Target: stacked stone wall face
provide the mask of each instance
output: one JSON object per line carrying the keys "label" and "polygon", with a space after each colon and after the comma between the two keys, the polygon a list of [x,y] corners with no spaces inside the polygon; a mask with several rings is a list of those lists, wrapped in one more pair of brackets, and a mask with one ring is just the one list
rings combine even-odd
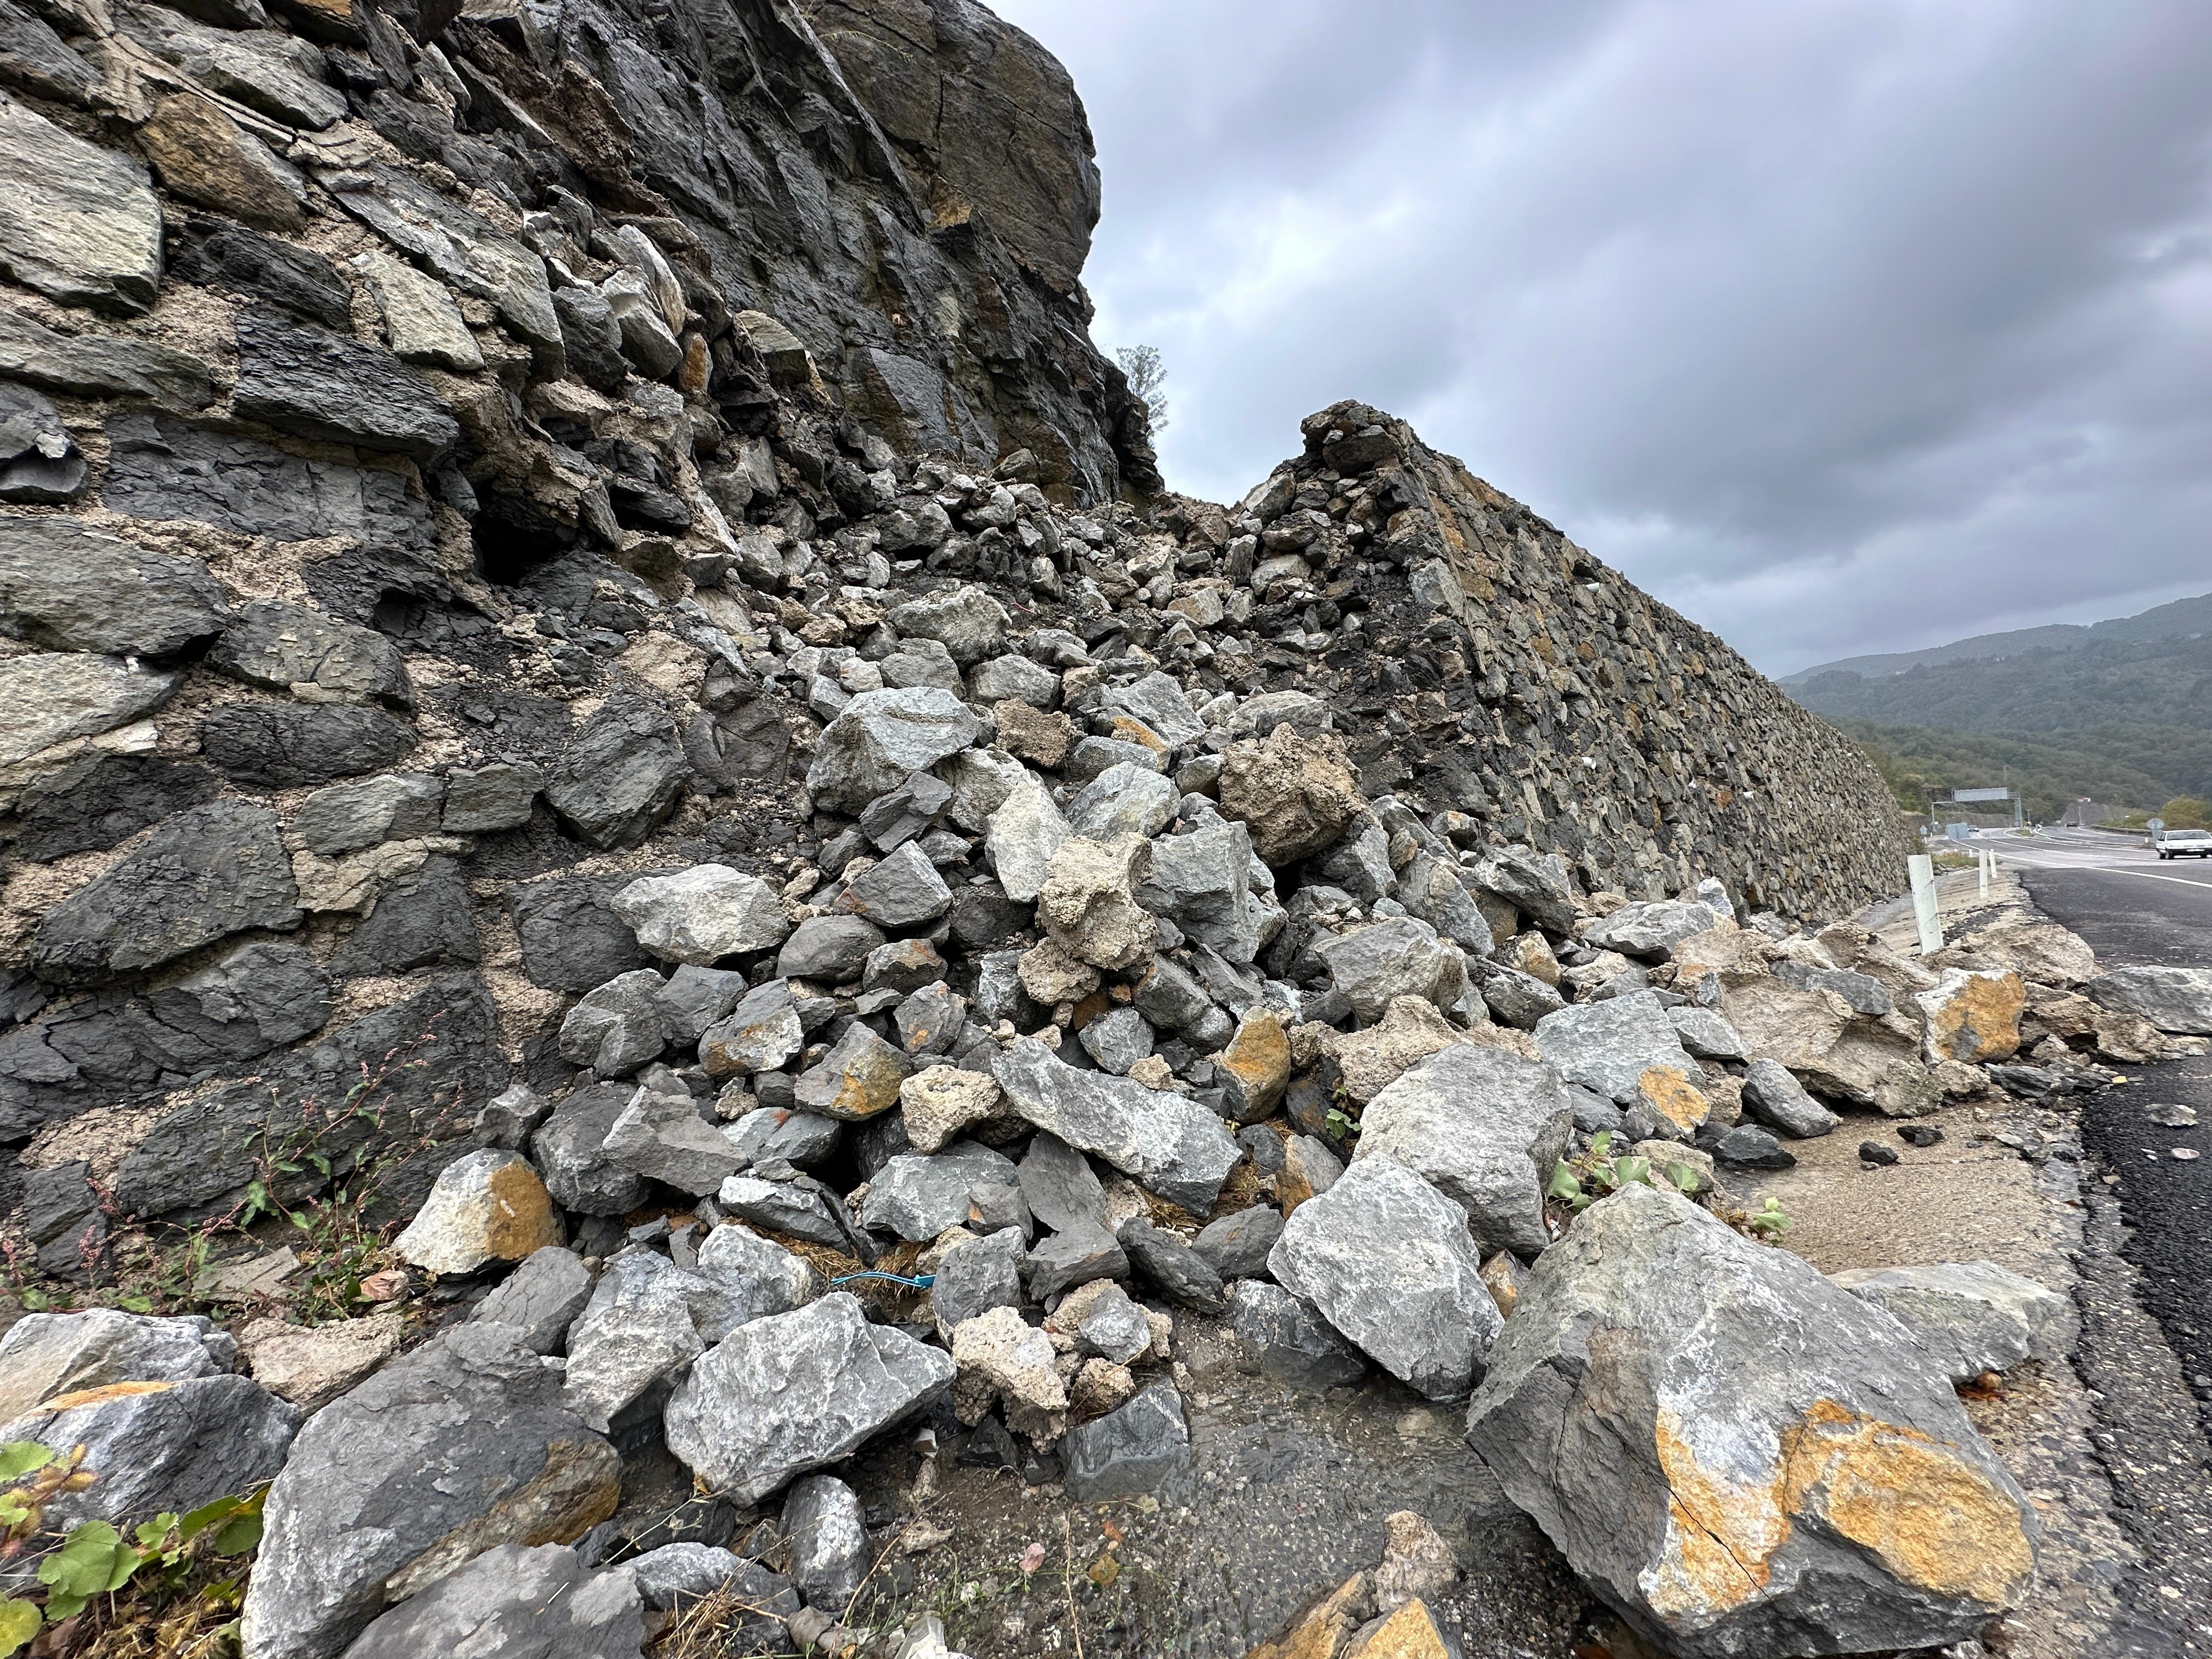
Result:
{"label": "stacked stone wall face", "polygon": [[[1471,475],[1458,459],[1426,448],[1403,422],[1357,404],[1342,404],[1307,420],[1305,453],[1278,471],[1301,501],[1327,495],[1325,502],[1268,520],[1256,557],[1311,528],[1323,559],[1368,556],[1405,580],[1384,578],[1376,626],[1333,645],[1322,659],[1364,716],[1358,739],[1370,791],[1410,778],[1425,799],[1480,817],[1494,836],[1562,854],[1589,887],[1650,897],[1716,874],[1751,906],[1808,921],[1834,917],[1899,890],[1911,839],[1892,797],[1861,749],[1790,700],[1722,641],[1644,593],[1534,513]],[[1246,505],[1270,511],[1265,485]]]}

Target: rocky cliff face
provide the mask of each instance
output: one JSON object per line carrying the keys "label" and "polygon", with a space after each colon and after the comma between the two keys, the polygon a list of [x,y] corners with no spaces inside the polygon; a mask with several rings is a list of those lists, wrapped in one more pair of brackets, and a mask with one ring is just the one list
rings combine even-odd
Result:
{"label": "rocky cliff face", "polygon": [[[1735,657],[1377,411],[1344,404],[1306,422],[1304,450],[1232,510],[1166,497],[1146,517],[1116,497],[1155,484],[1140,409],[1085,337],[1079,272],[1098,197],[1080,102],[1041,48],[974,4],[707,0],[649,10],[606,3],[259,7],[258,0],[198,0],[192,12],[51,0],[1,17],[0,418],[0,806],[9,838],[0,1128],[44,1170],[86,1150],[62,1127],[90,1108],[126,1112],[92,1139],[129,1208],[186,1212],[234,1194],[266,1090],[226,1080],[257,1073],[305,1094],[438,1024],[436,1061],[406,1073],[421,1098],[480,1103],[513,1073],[557,1087],[566,1001],[647,960],[613,896],[639,872],[717,861],[770,874],[795,905],[870,842],[852,823],[870,797],[803,788],[824,726],[864,691],[939,687],[981,722],[953,750],[1025,758],[1061,805],[1120,763],[1209,794],[1224,749],[1286,720],[1344,738],[1361,786],[1465,849],[1522,846],[1582,890],[1656,897],[1717,875],[1747,908],[1825,917],[1896,886],[1902,832],[1870,768]],[[1036,925],[969,800],[924,815],[963,842],[963,944],[994,947]],[[1316,861],[1361,889],[1358,822]]]}

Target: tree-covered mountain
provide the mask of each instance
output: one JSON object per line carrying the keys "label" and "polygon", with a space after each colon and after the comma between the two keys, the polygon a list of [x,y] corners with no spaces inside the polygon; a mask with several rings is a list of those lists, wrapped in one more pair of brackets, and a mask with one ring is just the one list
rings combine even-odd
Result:
{"label": "tree-covered mountain", "polygon": [[1792,689],[1835,672],[1873,678],[1902,673],[1916,667],[2013,657],[2036,651],[2071,651],[2087,644],[2117,641],[2145,641],[2212,635],[2212,593],[2173,601],[2131,616],[2086,625],[2058,624],[1978,635],[1917,651],[1858,656],[1814,665],[1782,678],[1779,683]]}
{"label": "tree-covered mountain", "polygon": [[[2212,596],[2081,629],[2029,631],[1960,641],[1919,657],[2036,640],[2031,647],[1937,661],[1918,660],[1896,670],[1863,673],[1840,664],[1785,684],[1796,701],[1840,726],[1865,745],[1903,803],[1923,807],[1929,793],[2011,781],[2024,788],[2031,815],[2051,818],[2075,798],[2153,809],[2172,797],[2212,792]],[[1903,658],[1868,658],[1856,664],[1898,663]]]}

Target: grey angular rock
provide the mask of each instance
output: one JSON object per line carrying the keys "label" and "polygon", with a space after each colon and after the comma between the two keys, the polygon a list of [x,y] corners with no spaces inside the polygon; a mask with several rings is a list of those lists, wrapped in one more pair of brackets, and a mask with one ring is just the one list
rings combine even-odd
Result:
{"label": "grey angular rock", "polygon": [[842,1140],[843,1126],[834,1120],[789,1109],[759,1107],[745,1113],[729,1127],[729,1139],[746,1165],[781,1159],[803,1170],[820,1164],[832,1156]]}
{"label": "grey angular rock", "polygon": [[712,1228],[698,1253],[696,1273],[754,1318],[792,1311],[816,1299],[827,1287],[821,1275],[802,1258],[741,1225],[726,1224]]}
{"label": "grey angular rock", "polygon": [[675,805],[689,771],[678,732],[664,708],[647,697],[622,691],[605,699],[567,752],[547,770],[545,800],[568,829],[588,845],[602,849],[638,844]]}
{"label": "grey angular rock", "polygon": [[1837,1115],[1810,1096],[1790,1071],[1776,1060],[1760,1059],[1751,1061],[1744,1076],[1741,1098],[1744,1114],[1784,1134],[1800,1138],[1817,1137],[1832,1132],[1840,1121]]}
{"label": "grey angular rock", "polygon": [[319,784],[386,768],[416,744],[415,730],[380,708],[329,704],[239,703],[218,708],[202,717],[198,726],[201,748],[210,762],[234,781],[259,787],[283,788]]}
{"label": "grey angular rock", "polygon": [[852,880],[839,902],[840,907],[893,933],[920,927],[941,917],[952,907],[952,894],[920,847],[909,841]]}
{"label": "grey angular rock", "polygon": [[2083,994],[2101,1006],[2140,1017],[2163,1032],[2186,1035],[2212,1035],[2212,969],[2152,966],[2115,969],[2093,978],[2082,987]]}
{"label": "grey angular rock", "polygon": [[1797,1159],[1781,1146],[1773,1133],[1754,1124],[1737,1124],[1709,1146],[1711,1155],[1718,1162],[1742,1168],[1780,1170],[1794,1167]]}
{"label": "grey angular rock", "polygon": [[871,952],[884,943],[884,934],[871,922],[859,916],[823,915],[803,921],[787,939],[776,963],[776,971],[782,978],[816,980],[836,985],[860,976]]}
{"label": "grey angular rock", "polygon": [[1532,1260],[1549,1245],[1543,1193],[1553,1169],[1567,1151],[1574,1115],[1565,1086],[1554,1069],[1501,1050],[1458,1042],[1419,1063],[1376,1094],[1364,1111],[1353,1164],[1374,1157],[1389,1158],[1413,1170],[1466,1211],[1470,1228],[1485,1256],[1502,1249]]}
{"label": "grey angular rock", "polygon": [[853,699],[823,732],[806,782],[819,805],[854,813],[900,786],[907,778],[969,746],[981,730],[980,723],[957,696],[935,687],[862,692]]}
{"label": "grey angular rock", "polygon": [[487,1548],[529,1540],[573,1540],[613,1511],[619,1492],[619,1461],[613,1449],[560,1403],[561,1380],[509,1326],[471,1323],[453,1327],[391,1364],[307,1422],[265,1501],[265,1531],[245,1602],[246,1649],[267,1659],[331,1659],[386,1606],[424,1589]]}
{"label": "grey angular rock", "polygon": [[442,826],[447,834],[472,836],[521,827],[529,822],[532,806],[544,784],[543,770],[532,763],[499,762],[476,769],[454,770],[447,775]]}
{"label": "grey angular rock", "polygon": [[1174,782],[1153,769],[1122,762],[1099,773],[1077,793],[1066,810],[1066,819],[1074,836],[1105,842],[1121,835],[1132,834],[1149,838],[1158,836],[1173,818],[1179,799]]}
{"label": "grey angular rock", "polygon": [[1368,1374],[1367,1361],[1309,1305],[1279,1286],[1257,1278],[1242,1278],[1229,1289],[1231,1324],[1246,1363],[1268,1376],[1293,1387],[1317,1391],[1356,1385]]}
{"label": "grey angular rock", "polygon": [[305,686],[346,698],[377,700],[403,710],[413,707],[414,697],[403,655],[393,641],[372,629],[297,605],[271,600],[257,600],[242,606],[208,657],[208,665],[251,684],[283,692]]}
{"label": "grey angular rock", "polygon": [[428,380],[387,353],[336,332],[297,321],[273,310],[249,307],[237,319],[240,369],[232,406],[238,416],[295,435],[400,454],[427,466],[457,444],[461,430]]}
{"label": "grey angular rock", "polygon": [[713,1024],[699,1038],[698,1054],[701,1065],[712,1078],[777,1071],[801,1050],[805,1043],[804,1031],[788,978],[778,977],[750,988],[726,1017]]}
{"label": "grey angular rock", "polygon": [[726,1181],[716,1197],[720,1206],[732,1216],[764,1231],[841,1250],[849,1249],[852,1243],[841,1207],[814,1185],[767,1180],[742,1173]]}
{"label": "grey angular rock", "polygon": [[1070,837],[1069,827],[1043,784],[1025,770],[1012,783],[986,823],[984,848],[986,860],[1009,898],[1023,903],[1035,902],[1050,874],[1054,855]]}
{"label": "grey angular rock", "polygon": [[65,519],[0,519],[0,632],[50,649],[160,657],[180,652],[221,632],[228,619],[224,592],[199,560],[155,551]]}
{"label": "grey angular rock", "polygon": [[346,115],[345,97],[323,79],[323,57],[311,44],[276,30],[211,27],[165,9],[149,8],[120,19],[125,31],[142,46],[188,74],[201,86],[243,103],[270,119],[293,127],[320,131]]}
{"label": "grey angular rock", "polygon": [[290,836],[313,854],[333,858],[375,846],[386,841],[431,836],[438,833],[445,787],[439,779],[416,775],[395,774],[319,789],[295,809],[287,826]]}
{"label": "grey angular rock", "polygon": [[1061,1291],[1102,1279],[1121,1279],[1128,1276],[1129,1264],[1127,1254],[1115,1236],[1098,1222],[1079,1221],[1036,1243],[1023,1264],[1023,1277],[1028,1299],[1041,1302]]}
{"label": "grey angular rock", "polygon": [[572,994],[584,994],[622,974],[647,965],[647,958],[637,945],[632,932],[605,903],[623,882],[623,878],[571,878],[538,881],[512,890],[508,900],[520,939],[525,970],[534,984]]}
{"label": "grey angular rock", "polygon": [[39,925],[31,957],[41,976],[74,984],[156,967],[229,934],[252,928],[289,930],[302,920],[289,860],[278,838],[276,816],[267,808],[242,801],[222,800],[191,809],[164,822],[117,864],[45,914]]}
{"label": "grey angular rock", "polygon": [[1121,1223],[1115,1234],[1134,1271],[1170,1299],[1203,1311],[1218,1313],[1226,1306],[1222,1278],[1210,1260],[1176,1234],[1157,1226],[1143,1217],[1133,1217]]}
{"label": "grey angular rock", "polygon": [[1143,1015],[1132,1006],[1115,1008],[1090,1021],[1078,1036],[1081,1044],[1103,1071],[1115,1076],[1126,1076],[1136,1062],[1152,1053],[1154,1033]]}
{"label": "grey angular rock", "polygon": [[635,932],[641,946],[665,960],[704,966],[726,957],[755,953],[780,946],[791,931],[776,890],[763,879],[718,864],[702,864],[672,875],[640,878],[615,894],[610,905]]}
{"label": "grey angular rock", "polygon": [[88,1490],[58,1495],[45,1510],[57,1528],[94,1519],[128,1524],[167,1511],[182,1513],[249,1489],[278,1473],[301,1420],[301,1413],[245,1376],[216,1375],[143,1383],[89,1399],[67,1394],[11,1420],[0,1431],[8,1442],[36,1442],[64,1456],[75,1446],[85,1448],[85,1465],[99,1476]]}
{"label": "grey angular rock", "polygon": [[842,1121],[856,1122],[875,1117],[897,1105],[901,1086],[914,1067],[902,1051],[879,1037],[866,1025],[855,1021],[816,1065],[807,1069],[798,1079],[794,1098],[801,1109]]}
{"label": "grey angular rock", "polygon": [[610,1128],[605,1144],[605,1155],[617,1165],[694,1196],[710,1195],[744,1165],[744,1158],[724,1128],[702,1120],[692,1098],[659,1093],[641,1085]]}
{"label": "grey angular rock", "polygon": [[[916,1059],[951,1053],[964,1026],[968,1011],[968,1001],[939,981],[923,987],[903,998],[893,1014],[902,1048]],[[902,1085],[902,1104],[910,1109],[913,1103]]]}
{"label": "grey angular rock", "polygon": [[[698,1543],[668,1544],[624,1561],[622,1565],[633,1576],[645,1606],[652,1611],[672,1611],[690,1607],[738,1579],[740,1596],[753,1605],[763,1605],[769,1598],[759,1593],[770,1579],[779,1588],[787,1582],[726,1549]],[[732,1632],[728,1639],[736,1640],[738,1632]]]}
{"label": "grey angular rock", "polygon": [[1644,1073],[1655,1068],[1672,1071],[1686,1079],[1700,1074],[1682,1045],[1675,1026],[1654,991],[1637,991],[1595,1002],[1571,1006],[1539,1021],[1534,1034],[1540,1050],[1567,1081],[1580,1084],[1625,1106],[1636,1103]]}
{"label": "grey angular rock", "polygon": [[64,45],[51,27],[33,14],[11,3],[0,11],[0,79],[21,89],[67,102],[84,104],[100,79],[82,57]]}
{"label": "grey angular rock", "polygon": [[566,361],[574,374],[588,386],[603,392],[617,392],[629,378],[629,371],[623,353],[623,334],[607,299],[595,289],[580,285],[559,288],[551,293],[551,301],[559,325]]}
{"label": "grey angular rock", "polygon": [[1058,1136],[1047,1131],[1032,1137],[1018,1169],[1018,1180],[1025,1201],[1036,1219],[1056,1231],[1079,1225],[1103,1226],[1106,1206],[1103,1185],[1085,1158]]}
{"label": "grey angular rock", "polygon": [[109,732],[153,712],[168,702],[183,681],[182,673],[152,671],[128,659],[74,653],[36,653],[0,660],[0,700],[9,710],[9,725],[0,731],[0,766],[23,761],[53,745]]}
{"label": "grey angular rock", "polygon": [[1260,916],[1251,897],[1252,841],[1243,823],[1218,823],[1182,835],[1163,836],[1153,841],[1152,868],[1136,893],[1139,902],[1156,914],[1168,917],[1186,934],[1213,948],[1232,963],[1251,963],[1261,946]]}
{"label": "grey angular rock", "polygon": [[1194,742],[1205,734],[1205,725],[1190,706],[1180,685],[1164,673],[1153,671],[1127,685],[1109,690],[1101,700],[1104,709],[1137,720],[1174,747]]}
{"label": "grey angular rock", "polygon": [[561,1055],[574,1065],[588,1067],[605,1078],[624,1077],[660,1056],[670,1041],[667,1017],[659,998],[664,984],[658,971],[641,968],[620,975],[588,993],[563,1018],[558,1039]]}
{"label": "grey angular rock", "polygon": [[1079,1503],[1153,1493],[1190,1464],[1190,1438],[1180,1395],[1170,1382],[1152,1384],[1117,1410],[1068,1431],[1063,1447],[1068,1496]]}
{"label": "grey angular rock", "polygon": [[732,1013],[748,990],[742,974],[686,963],[679,966],[656,995],[667,1023],[672,1041],[680,1046],[696,1043],[714,1025]]}
{"label": "grey angular rock", "polygon": [[1477,890],[1494,895],[1549,933],[1560,937],[1571,936],[1577,917],[1565,861],[1556,855],[1533,856],[1521,852],[1494,852],[1479,864],[1473,877]]}
{"label": "grey angular rock", "polygon": [[188,763],[173,763],[155,756],[92,756],[42,777],[21,799],[16,850],[23,858],[43,863],[76,852],[107,849],[170,816],[211,799],[220,792],[220,782],[210,769]]}
{"label": "grey angular rock", "polygon": [[855,1297],[835,1291],[805,1308],[743,1326],[696,1361],[672,1398],[664,1418],[669,1449],[698,1475],[743,1503],[757,1503],[794,1477],[841,1459],[921,1408],[951,1383],[956,1371],[951,1357],[888,1328],[871,1325]]}
{"label": "grey angular rock", "polygon": [[2040,1528],[2021,1491],[1969,1422],[1948,1382],[1884,1316],[1790,1254],[1749,1241],[1679,1195],[1634,1184],[1578,1215],[1571,1233],[1528,1273],[1468,1417],[1468,1439],[1517,1504],[1534,1518],[1586,1582],[1654,1641],[1686,1655],[1749,1656],[1790,1650],[1850,1652],[1940,1645],[1970,1635],[2028,1590]]}
{"label": "grey angular rock", "polygon": [[871,1553],[860,1500],[850,1486],[830,1475],[809,1475],[793,1482],[784,1504],[782,1529],[791,1549],[791,1578],[809,1606],[834,1615],[842,1613],[869,1571]]}
{"label": "grey angular rock", "polygon": [[[261,234],[216,216],[195,216],[187,223],[170,226],[165,248],[173,276],[234,294],[267,300],[307,319],[337,330],[349,326],[350,287],[326,256],[275,237]],[[186,402],[195,408],[209,400],[204,396]]]}
{"label": "grey angular rock", "polygon": [[204,1316],[155,1317],[100,1307],[68,1314],[25,1314],[0,1339],[0,1421],[24,1417],[48,1400],[122,1383],[178,1382],[227,1373],[237,1364],[235,1341]]}
{"label": "grey angular rock", "polygon": [[926,831],[951,800],[951,787],[928,773],[917,772],[896,788],[871,802],[859,817],[859,828],[879,851],[889,853]]}
{"label": "grey angular rock", "polygon": [[646,1634],[639,1574],[629,1565],[596,1573],[586,1569],[574,1549],[554,1543],[533,1547],[508,1542],[483,1552],[410,1601],[378,1617],[344,1651],[343,1659],[417,1659],[431,1654],[527,1654],[533,1659],[633,1659],[642,1652]]}
{"label": "grey angular rock", "polygon": [[969,694],[979,702],[993,703],[1009,698],[1024,702],[1040,710],[1049,711],[1058,704],[1060,689],[1060,674],[1018,655],[1009,653],[979,663],[969,676]]}
{"label": "grey angular rock", "polygon": [[1906,1328],[1930,1364],[1955,1384],[1970,1384],[1986,1372],[2002,1373],[2029,1359],[2053,1364],[2071,1350],[2078,1321],[2070,1298],[2019,1273],[1985,1261],[1842,1271],[1829,1276],[1838,1285],[1890,1314]]}
{"label": "grey angular rock", "polygon": [[628,1105],[634,1091],[623,1084],[594,1084],[576,1090],[562,1101],[532,1139],[532,1158],[556,1201],[567,1210],[591,1215],[621,1215],[638,1206],[647,1191],[644,1178],[612,1161],[605,1146],[614,1123]]}
{"label": "grey angular rock", "polygon": [[1020,1308],[1024,1300],[1022,1273],[1027,1255],[1018,1230],[1003,1229],[971,1242],[957,1245],[940,1258],[930,1291],[933,1316],[941,1334],[948,1337],[952,1328],[1000,1306]]}
{"label": "grey angular rock", "polygon": [[1413,1171],[1389,1159],[1370,1158],[1356,1162],[1326,1191],[1295,1208],[1269,1256],[1269,1272],[1286,1291],[1313,1304],[1330,1325],[1413,1389],[1434,1399],[1462,1399],[1479,1379],[1503,1321],[1480,1274],[1480,1261],[1463,1211]]}
{"label": "grey angular rock", "polygon": [[957,1141],[935,1154],[906,1153],[892,1158],[870,1178],[867,1194],[860,1211],[861,1225],[876,1231],[889,1231],[911,1242],[925,1242],[969,1219],[971,1189],[980,1184],[1004,1184],[1015,1179],[1016,1165],[1001,1155],[971,1141]]}
{"label": "grey angular rock", "polygon": [[1327,967],[1335,988],[1346,995],[1358,1018],[1370,1022],[1382,1019],[1391,1001],[1401,996],[1415,996],[1449,1010],[1464,994],[1468,981],[1464,960],[1456,948],[1441,939],[1429,925],[1412,917],[1399,917],[1358,927],[1319,941],[1315,949]]}
{"label": "grey angular rock", "polygon": [[1074,1070],[1035,1038],[1023,1038],[994,1059],[994,1074],[1018,1113],[1078,1150],[1097,1156],[1155,1194],[1200,1217],[1209,1213],[1223,1182],[1242,1156],[1224,1121],[1201,1104],[1122,1079]]}
{"label": "grey angular rock", "polygon": [[1565,1006],[1565,1001],[1557,989],[1533,975],[1495,963],[1486,963],[1469,972],[1478,984],[1486,1004],[1498,1021],[1521,1030],[1532,1031],[1540,1020]]}
{"label": "grey angular rock", "polygon": [[1487,957],[1494,944],[1490,929],[1455,868],[1443,858],[1425,854],[1415,856],[1399,877],[1395,896],[1410,915],[1431,925],[1441,936],[1449,939],[1474,957]]}
{"label": "grey angular rock", "polygon": [[1742,1038],[1722,1015],[1711,1009],[1696,1007],[1676,1007],[1666,1011],[1685,1049],[1694,1057],[1705,1060],[1744,1060],[1748,1059]]}
{"label": "grey angular rock", "polygon": [[996,653],[1003,645],[1008,617],[1004,608],[982,588],[964,584],[951,592],[931,594],[894,607],[885,615],[886,624],[902,637],[932,640],[943,646],[963,668]]}
{"label": "grey angular rock", "polygon": [[1127,1366],[1147,1352],[1152,1346],[1152,1329],[1146,1314],[1119,1285],[1109,1285],[1104,1292],[1090,1297],[1076,1325],[1077,1352],[1104,1358],[1111,1364]]}
{"label": "grey angular rock", "polygon": [[1614,951],[1629,957],[1647,959],[1664,959],[1674,944],[1717,927],[1722,919],[1718,913],[1699,901],[1668,900],[1630,904],[1596,922],[1582,934],[1583,942],[1595,949]]}
{"label": "grey angular rock", "polygon": [[1283,1232],[1283,1218],[1276,1210],[1263,1204],[1231,1212],[1208,1224],[1198,1235],[1192,1246],[1224,1281],[1265,1277],[1268,1255]]}
{"label": "grey angular rock", "polygon": [[600,1276],[583,1313],[568,1329],[562,1398],[564,1405],[590,1427],[605,1432],[610,1421],[660,1383],[678,1375],[714,1340],[747,1322],[750,1310],[720,1295],[708,1280],[681,1269],[651,1249],[632,1248],[613,1256]]}
{"label": "grey angular rock", "polygon": [[559,1352],[568,1329],[591,1299],[594,1278],[575,1251],[560,1245],[546,1245],[525,1258],[505,1279],[479,1303],[471,1316],[473,1321],[513,1327],[520,1334],[520,1339],[534,1353],[549,1354]]}
{"label": "grey angular rock", "polygon": [[144,165],[117,152],[87,142],[11,98],[0,99],[0,272],[56,301],[128,313],[143,313],[154,303],[161,273],[161,216]]}
{"label": "grey angular rock", "polygon": [[[118,414],[107,422],[110,457],[102,483],[102,496],[112,509],[145,520],[194,521],[283,542],[342,536],[393,550],[422,551],[435,544],[437,522],[428,501],[410,495],[404,477],[395,470],[303,458],[251,438],[198,428],[164,414]],[[173,379],[176,373],[157,364],[151,370]]]}

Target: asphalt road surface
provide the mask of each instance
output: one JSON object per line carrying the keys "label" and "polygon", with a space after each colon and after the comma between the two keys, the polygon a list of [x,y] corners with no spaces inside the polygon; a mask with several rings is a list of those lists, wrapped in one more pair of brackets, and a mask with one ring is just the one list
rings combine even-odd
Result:
{"label": "asphalt road surface", "polygon": [[[2125,1252],[2140,1273],[2147,1307],[2163,1328],[2198,1400],[2212,1405],[2212,1057],[2134,1068],[2134,1085],[2091,1096],[2081,1117],[2085,1143],[2104,1169],[2118,1176],[2124,1218],[2134,1233]],[[2033,838],[1979,836],[1977,844],[1996,846],[2002,863],[2016,870],[2039,909],[2083,937],[2105,967],[2148,964],[2212,967],[2212,860],[2160,860],[2136,839],[2086,831],[2048,830]],[[2161,1103],[2195,1107],[2204,1127],[2173,1129],[2153,1122],[2148,1109]],[[2205,1155],[2191,1162],[2173,1158],[2175,1147]]]}

